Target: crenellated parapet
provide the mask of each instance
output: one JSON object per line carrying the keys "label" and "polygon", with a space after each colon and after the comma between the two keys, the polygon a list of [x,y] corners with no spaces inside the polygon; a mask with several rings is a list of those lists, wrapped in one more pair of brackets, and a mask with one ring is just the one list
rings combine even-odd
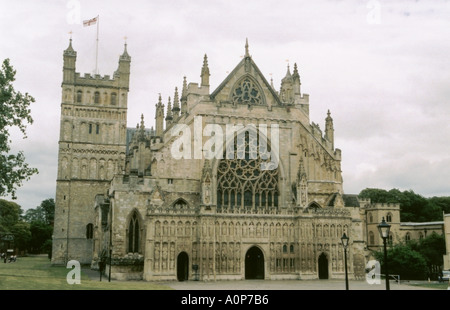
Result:
{"label": "crenellated parapet", "polygon": [[400,209],[400,204],[398,203],[373,203],[366,206],[366,207],[368,210],[373,209],[390,209],[395,210]]}
{"label": "crenellated parapet", "polygon": [[351,212],[348,210],[341,208],[325,207],[327,208],[311,208],[306,211],[312,214],[316,217],[327,217],[325,218],[334,217],[340,218],[345,217],[351,217]]}
{"label": "crenellated parapet", "polygon": [[75,75],[75,80],[74,84],[78,86],[92,86],[93,84],[98,87],[109,88],[116,88],[121,86],[120,83],[120,76],[116,74],[113,78],[109,75],[105,75],[85,73],[82,76],[80,72],[76,72]]}

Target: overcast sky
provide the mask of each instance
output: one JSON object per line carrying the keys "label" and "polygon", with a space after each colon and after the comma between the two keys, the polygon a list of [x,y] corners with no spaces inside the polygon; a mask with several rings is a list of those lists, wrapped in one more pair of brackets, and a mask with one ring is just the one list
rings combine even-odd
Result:
{"label": "overcast sky", "polygon": [[239,62],[244,52],[245,39],[248,37],[252,58],[269,81],[272,77],[277,91],[289,65],[298,64],[302,85],[302,92],[310,95],[310,119],[324,129],[326,113],[330,108],[335,128],[335,146],[343,151],[342,165],[345,194],[357,194],[366,187],[389,189],[411,190],[424,196],[450,196],[450,1],[440,0],[413,1],[369,0],[292,1],[280,0],[238,0],[92,1],[71,0],[19,1],[0,0],[0,61],[8,57],[17,71],[15,89],[30,93],[37,101],[31,106],[34,123],[27,128],[28,138],[23,140],[13,132],[13,151],[23,150],[30,165],[39,169],[40,173],[34,176],[19,189],[17,202],[26,210],[38,206],[43,199],[55,197],[56,182],[63,55],[72,31],[73,47],[77,52],[77,73],[93,73],[95,66],[95,50],[96,26],[83,27],[82,21],[99,15],[99,74],[112,76],[117,67],[126,35],[129,53],[132,58],[128,114],[128,127],[134,127],[143,112],[147,127],[154,126],[154,108],[160,92],[166,102],[168,97],[173,95],[175,87],[181,88],[184,75],[189,82],[199,82],[203,56],[207,53],[211,77],[211,92],[215,89]]}

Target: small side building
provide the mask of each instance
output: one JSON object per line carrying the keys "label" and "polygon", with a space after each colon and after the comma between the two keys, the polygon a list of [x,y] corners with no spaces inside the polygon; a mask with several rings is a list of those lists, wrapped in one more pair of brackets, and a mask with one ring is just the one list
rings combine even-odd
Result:
{"label": "small side building", "polygon": [[442,235],[444,231],[444,221],[435,221],[433,222],[402,222],[400,225],[400,235],[403,241],[407,242],[411,240],[420,240],[425,238],[431,234],[435,233],[439,235]]}
{"label": "small side building", "polygon": [[443,215],[444,223],[444,232],[446,248],[446,253],[443,258],[444,264],[443,270],[450,270],[450,214],[445,214]]}

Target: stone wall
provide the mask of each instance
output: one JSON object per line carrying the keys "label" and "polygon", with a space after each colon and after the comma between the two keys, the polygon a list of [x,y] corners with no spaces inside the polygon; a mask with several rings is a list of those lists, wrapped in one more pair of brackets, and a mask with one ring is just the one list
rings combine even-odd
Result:
{"label": "stone wall", "polygon": [[95,221],[94,201],[97,194],[106,194],[112,177],[123,169],[125,159],[126,141],[127,101],[129,81],[130,58],[125,49],[119,60],[119,67],[112,80],[109,76],[91,75],[80,76],[76,71],[76,54],[71,43],[64,53],[64,58],[59,142],[58,159],[58,171],[56,183],[55,212],[52,264],[64,264],[70,260],[75,259],[84,264],[91,264],[93,257],[93,250],[95,243],[93,236],[93,227],[87,228],[88,224],[93,226]]}
{"label": "stone wall", "polygon": [[444,256],[444,270],[450,270],[450,214],[444,214],[444,220],[445,232],[444,230],[446,249],[446,253]]}

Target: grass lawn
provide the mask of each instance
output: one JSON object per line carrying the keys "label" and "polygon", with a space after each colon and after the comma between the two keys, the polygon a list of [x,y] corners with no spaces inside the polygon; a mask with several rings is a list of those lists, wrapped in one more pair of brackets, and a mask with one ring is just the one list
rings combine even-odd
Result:
{"label": "grass lawn", "polygon": [[114,281],[108,282],[108,277],[103,277],[100,283],[99,277],[93,280],[89,279],[87,275],[81,271],[81,284],[75,284],[71,285],[67,283],[67,275],[70,270],[62,266],[51,266],[49,259],[44,256],[32,256],[30,257],[18,257],[17,262],[13,263],[6,263],[0,262],[0,290],[167,290],[172,288],[150,282],[140,281],[127,282],[123,281]]}
{"label": "grass lawn", "polygon": [[409,285],[416,286],[431,288],[437,289],[446,290],[450,287],[450,284],[446,282],[442,282],[444,283],[423,283],[411,284]]}

